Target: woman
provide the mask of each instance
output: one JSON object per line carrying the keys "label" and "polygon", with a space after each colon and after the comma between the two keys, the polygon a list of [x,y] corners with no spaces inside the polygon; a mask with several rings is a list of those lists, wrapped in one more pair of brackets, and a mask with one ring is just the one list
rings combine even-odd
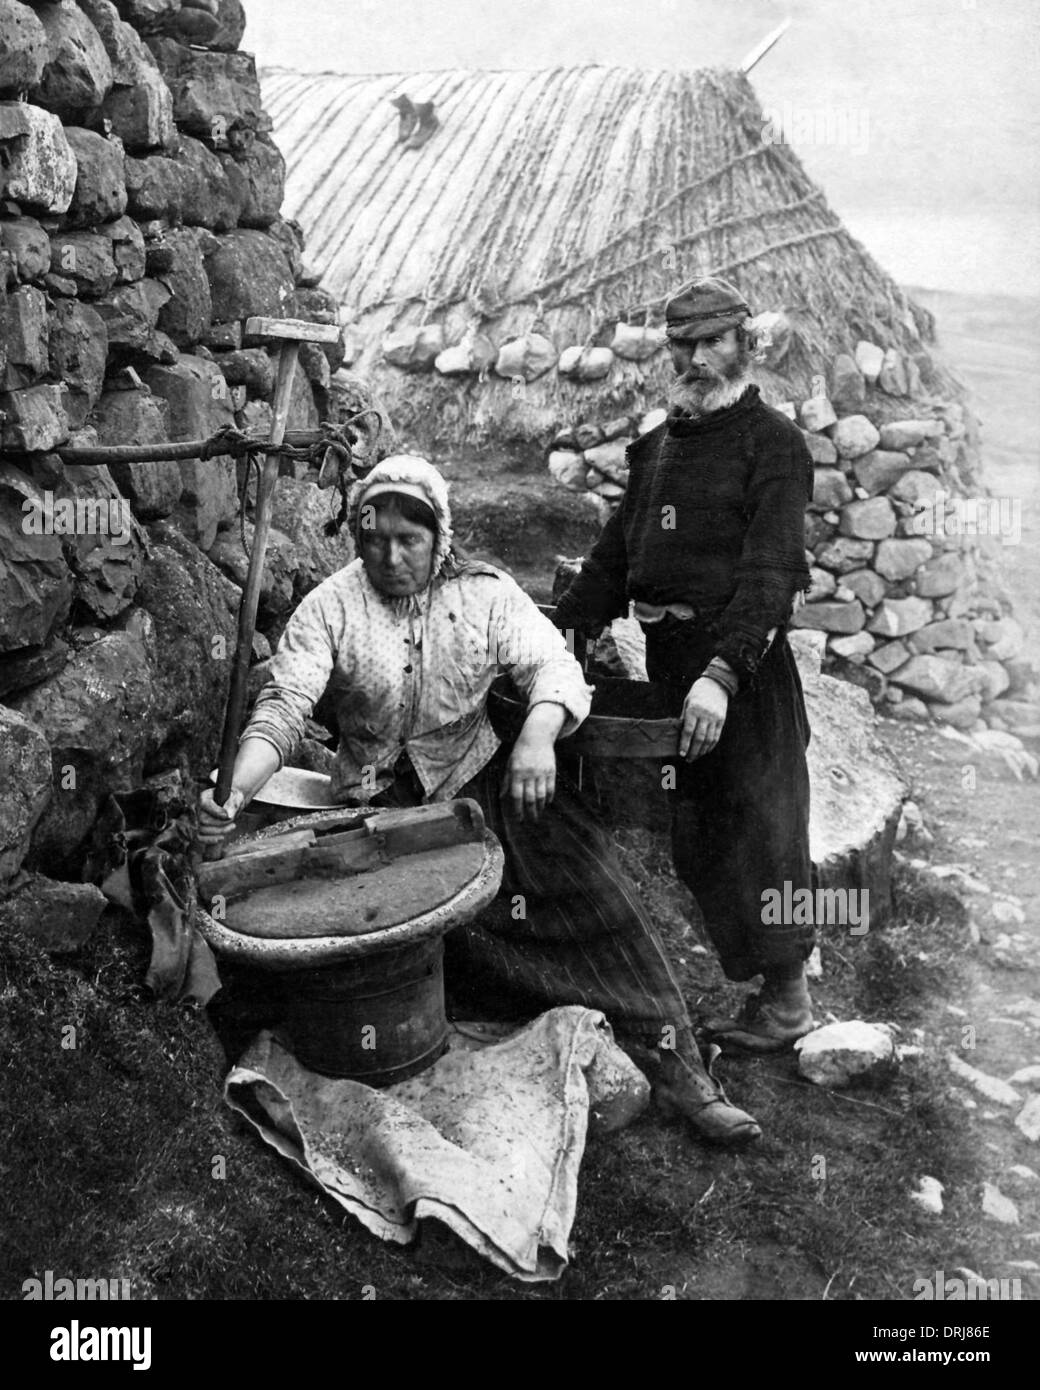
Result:
{"label": "woman", "polygon": [[[446,482],[426,460],[400,454],[383,461],[359,484],[348,515],[359,557],[305,596],[287,626],[240,744],[229,800],[220,808],[207,789],[200,799],[200,837],[211,842],[227,834],[238,811],[291,755],[315,704],[328,688],[340,729],[331,787],[336,801],[399,807],[463,796],[477,800],[506,854],[500,895],[481,921],[454,929],[446,940],[447,979],[452,995],[476,1002],[485,1016],[530,1017],[560,1004],[578,1004],[605,1012],[622,1044],[649,1075],[661,1104],[682,1114],[700,1137],[722,1145],[742,1145],[761,1136],[755,1120],[731,1104],[704,1068],[694,1041],[686,1008],[652,924],[619,866],[610,840],[557,771],[554,741],[574,731],[590,711],[591,692],[560,634],[509,576],[490,565],[461,559],[454,553]],[[506,671],[529,703],[525,723],[511,751],[501,748],[486,711],[488,689]]]}

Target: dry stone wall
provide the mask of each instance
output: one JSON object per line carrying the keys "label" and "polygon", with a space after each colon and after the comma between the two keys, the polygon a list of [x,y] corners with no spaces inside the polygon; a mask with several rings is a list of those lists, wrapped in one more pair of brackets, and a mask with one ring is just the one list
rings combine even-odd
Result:
{"label": "dry stone wall", "polygon": [[[225,424],[264,436],[271,429],[274,364],[265,348],[243,347],[243,321],[252,314],[336,322],[337,306],[304,263],[300,228],[280,217],[285,165],[270,136],[252,55],[240,50],[246,15],[240,0],[0,0],[0,869],[0,900],[39,903],[40,872],[75,880],[107,794],[200,774],[216,760],[245,562],[238,520],[244,466],[230,459],[124,463],[88,468],[61,463],[60,447],[203,439]],[[260,626],[274,634],[291,603],[350,558],[348,541],[320,534],[331,504],[302,464],[280,481]],[[288,428],[309,429],[330,415],[329,382],[344,360],[342,343],[302,353]],[[271,652],[259,634],[256,656]]]}

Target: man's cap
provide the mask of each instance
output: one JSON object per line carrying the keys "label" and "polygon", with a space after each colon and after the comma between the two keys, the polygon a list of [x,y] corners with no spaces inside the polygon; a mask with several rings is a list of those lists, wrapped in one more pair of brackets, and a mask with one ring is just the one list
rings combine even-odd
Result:
{"label": "man's cap", "polygon": [[751,315],[750,307],[736,288],[721,277],[702,277],[690,281],[675,292],[667,302],[665,310],[667,337],[672,340],[694,340],[721,332],[738,325]]}

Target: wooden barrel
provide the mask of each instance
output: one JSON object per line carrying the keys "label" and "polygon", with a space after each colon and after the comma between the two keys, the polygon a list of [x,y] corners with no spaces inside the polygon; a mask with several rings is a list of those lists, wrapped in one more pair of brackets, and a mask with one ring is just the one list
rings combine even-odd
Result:
{"label": "wooden barrel", "polygon": [[443,978],[443,940],[440,936],[320,969],[294,972],[285,977],[287,1000],[286,1025],[293,1054],[308,1069],[330,1077],[353,1079],[374,1087],[387,1086],[413,1076],[431,1065],[445,1050],[448,1035]]}

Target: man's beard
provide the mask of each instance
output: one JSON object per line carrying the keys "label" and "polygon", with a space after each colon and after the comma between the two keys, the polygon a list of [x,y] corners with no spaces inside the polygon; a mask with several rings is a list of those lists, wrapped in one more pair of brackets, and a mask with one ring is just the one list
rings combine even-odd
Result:
{"label": "man's beard", "polygon": [[707,415],[731,406],[740,398],[751,383],[750,365],[744,355],[720,373],[708,367],[698,367],[681,375],[673,385],[669,394],[669,404],[684,414],[695,418]]}

